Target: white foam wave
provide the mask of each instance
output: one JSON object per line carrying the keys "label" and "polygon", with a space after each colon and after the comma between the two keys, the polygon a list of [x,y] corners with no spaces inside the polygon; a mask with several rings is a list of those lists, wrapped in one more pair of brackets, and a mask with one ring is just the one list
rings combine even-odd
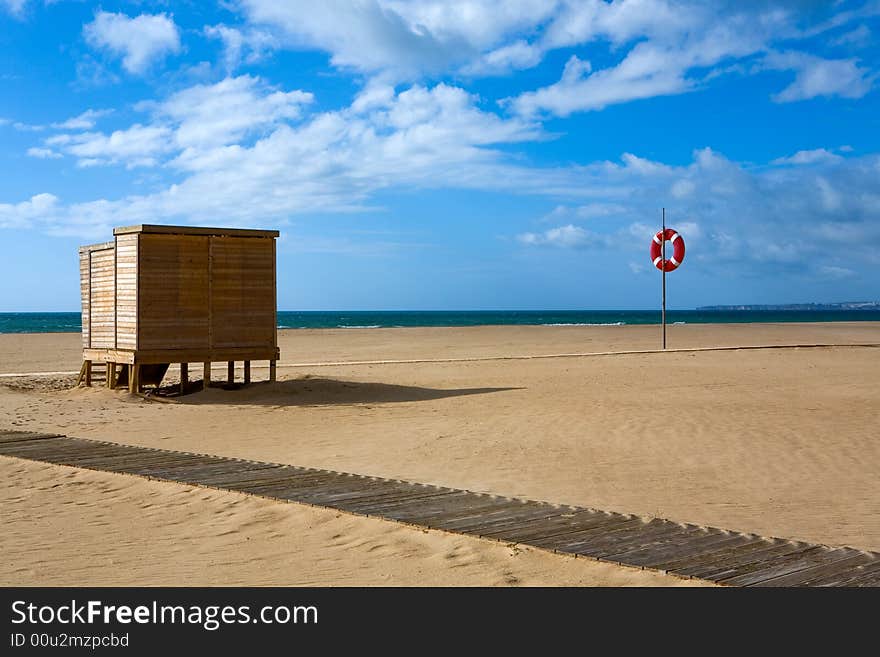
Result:
{"label": "white foam wave", "polygon": [[626,322],[619,321],[621,322],[605,323],[550,323],[542,324],[542,326],[619,326],[626,325]]}

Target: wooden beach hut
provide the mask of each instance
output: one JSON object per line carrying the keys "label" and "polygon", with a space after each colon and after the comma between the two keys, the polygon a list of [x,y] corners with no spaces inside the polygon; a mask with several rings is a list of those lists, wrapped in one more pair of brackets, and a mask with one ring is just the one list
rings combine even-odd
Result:
{"label": "wooden beach hut", "polygon": [[91,385],[95,364],[106,364],[106,386],[126,385],[134,393],[146,385],[159,385],[171,362],[181,364],[181,390],[186,386],[189,362],[203,364],[205,386],[211,383],[211,362],[226,362],[228,381],[233,382],[235,361],[244,361],[244,383],[250,383],[250,361],[269,361],[269,379],[274,381],[279,353],[276,334],[276,242],[278,231],[149,225],[115,228],[113,241],[80,247],[83,359],[79,381]]}

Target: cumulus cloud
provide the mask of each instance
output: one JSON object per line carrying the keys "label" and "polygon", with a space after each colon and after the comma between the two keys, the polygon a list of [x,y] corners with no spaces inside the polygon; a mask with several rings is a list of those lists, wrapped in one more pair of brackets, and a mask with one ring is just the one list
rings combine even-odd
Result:
{"label": "cumulus cloud", "polygon": [[223,53],[224,64],[227,72],[232,72],[242,64],[253,64],[261,60],[278,47],[278,41],[272,34],[266,31],[252,28],[242,29],[220,24],[204,27],[204,34],[210,38],[220,40],[223,45]]}
{"label": "cumulus cloud", "polygon": [[[255,131],[266,129],[300,116],[303,107],[312,102],[312,95],[298,90],[286,92],[272,88],[259,78],[245,75],[226,79],[214,84],[194,85],[173,94],[162,102],[142,103],[139,108],[150,113],[152,120],[148,125],[138,123],[111,133],[87,132],[57,134],[44,140],[44,144],[78,158],[80,167],[122,163],[130,168],[156,165],[163,156],[175,155],[179,164],[198,168],[200,159],[213,155],[213,150],[239,141]],[[87,113],[57,126],[92,126],[97,113]]]}
{"label": "cumulus cloud", "polygon": [[94,48],[104,50],[115,56],[122,56],[122,66],[131,74],[143,74],[154,64],[171,54],[179,52],[181,47],[178,29],[172,18],[165,14],[150,15],[142,14],[132,18],[124,14],[99,11],[92,22],[83,26],[83,34],[87,42]]}
{"label": "cumulus cloud", "polygon": [[99,110],[89,109],[76,116],[61,122],[51,124],[53,128],[65,130],[83,130],[93,128],[98,120],[112,113],[114,110],[107,109]]}
{"label": "cumulus cloud", "polygon": [[[880,260],[869,245],[880,239],[880,197],[873,182],[880,173],[880,155],[859,158],[825,157],[815,158],[807,165],[756,168],[736,163],[707,148],[695,152],[693,162],[685,166],[672,166],[632,156],[622,158],[620,163],[596,163],[581,170],[583,191],[621,206],[621,211],[599,225],[590,224],[589,229],[570,221],[552,228],[516,236],[525,247],[583,248],[594,244],[620,252],[623,259],[644,251],[659,222],[659,206],[667,206],[667,223],[681,232],[687,240],[689,264],[706,272],[721,271],[732,262],[750,262],[746,270],[756,272],[803,272],[826,278],[845,276],[839,268],[855,270],[854,264],[880,264]],[[669,189],[680,179],[693,182],[691,193],[680,198],[670,198]],[[551,214],[564,221],[572,216],[568,210]]]}
{"label": "cumulus cloud", "polygon": [[[512,35],[531,30],[544,21],[557,9],[557,2],[540,0],[518,0],[500,3],[489,0],[462,0],[455,2],[440,0],[329,0],[318,3],[281,3],[270,0],[242,0],[241,5],[251,23],[265,30],[273,30],[288,47],[314,48],[329,52],[333,65],[372,74],[381,73],[400,79],[414,79],[425,73],[437,73],[467,65],[490,51],[509,45],[506,41]],[[495,56],[501,59],[521,61],[522,55],[511,51]]]}
{"label": "cumulus cloud", "polygon": [[[782,165],[805,165],[826,162],[833,162],[842,159],[841,156],[823,148],[797,151],[793,155],[774,159],[771,164]],[[847,152],[842,147],[842,151]]]}
{"label": "cumulus cloud", "polygon": [[872,39],[872,33],[866,24],[862,24],[857,27],[844,33],[830,41],[830,44],[836,46],[853,46],[858,47],[868,45]]}
{"label": "cumulus cloud", "polygon": [[28,156],[40,159],[57,159],[62,157],[61,154],[49,148],[32,147],[27,150]]}
{"label": "cumulus cloud", "polygon": [[534,246],[550,246],[568,248],[583,248],[595,241],[594,236],[588,231],[572,224],[568,224],[538,233],[529,232],[518,235],[517,239],[524,244]]}
{"label": "cumulus cloud", "polygon": [[141,107],[153,120],[108,134],[95,132],[63,133],[47,138],[44,145],[79,158],[79,166],[118,163],[129,167],[163,165],[183,176],[178,183],[153,194],[69,205],[50,215],[46,225],[54,232],[87,233],[116,224],[155,220],[217,221],[219,216],[232,223],[276,222],[300,212],[360,210],[375,191],[390,187],[455,187],[475,189],[542,189],[543,194],[565,183],[565,173],[549,171],[536,180],[528,169],[509,165],[510,157],[492,146],[544,138],[539,125],[517,118],[506,119],[478,108],[478,99],[460,88],[439,84],[431,88],[415,85],[399,92],[379,90],[371,101],[337,111],[299,115],[312,99],[308,94],[275,90],[254,77],[242,76],[211,85],[196,85],[171,95],[166,100]]}
{"label": "cumulus cloud", "polygon": [[0,0],[0,7],[10,14],[15,17],[21,17],[24,13],[24,9],[28,2],[28,0]]}
{"label": "cumulus cloud", "polygon": [[770,70],[795,71],[795,79],[790,85],[772,96],[773,100],[781,103],[805,100],[820,96],[827,97],[838,96],[848,98],[860,98],[869,92],[878,75],[859,65],[856,59],[826,59],[802,52],[771,52],[763,59],[763,66]]}

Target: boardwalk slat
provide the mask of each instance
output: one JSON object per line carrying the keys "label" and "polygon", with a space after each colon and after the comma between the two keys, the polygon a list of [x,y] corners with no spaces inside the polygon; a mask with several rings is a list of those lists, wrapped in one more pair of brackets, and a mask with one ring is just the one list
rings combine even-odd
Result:
{"label": "boardwalk slat", "polygon": [[745,565],[734,570],[732,574],[722,576],[718,580],[726,584],[741,586],[747,586],[779,575],[783,575],[798,571],[812,564],[821,563],[827,558],[833,559],[840,556],[820,546],[809,546],[799,551],[775,557],[768,560]]}
{"label": "boardwalk slat", "polygon": [[535,522],[559,515],[566,511],[546,504],[546,508],[532,506],[526,503],[522,503],[509,509],[502,510],[487,514],[465,519],[445,522],[442,528],[447,531],[452,531],[483,536],[486,532],[503,530],[505,528],[525,522]]}
{"label": "boardwalk slat", "polygon": [[509,498],[429,485],[294,466],[180,452],[12,430],[0,432],[0,455],[204,486],[344,510],[422,526],[598,558],[634,566],[648,567],[688,577],[698,577],[729,585],[762,586],[880,586],[880,554],[789,541],[615,513]]}
{"label": "boardwalk slat", "polygon": [[830,587],[851,586],[850,582],[857,579],[874,574],[880,574],[880,555],[875,553],[871,553],[872,560],[868,563],[854,566],[846,571],[832,573],[816,579],[810,582],[810,586],[823,587]]}
{"label": "boardwalk slat", "polygon": [[734,556],[754,550],[765,550],[770,547],[784,543],[788,546],[789,541],[780,541],[774,542],[760,536],[738,534],[734,532],[728,538],[685,545],[676,555],[668,557],[661,561],[651,563],[650,567],[672,573],[676,573],[692,577],[692,573],[678,573],[679,569],[688,567],[697,568],[719,563]]}
{"label": "boardwalk slat", "polygon": [[874,557],[863,552],[849,551],[849,555],[842,559],[819,564],[787,574],[756,582],[752,586],[760,587],[807,586],[814,581],[838,573],[848,572],[852,574],[852,567],[873,562]]}
{"label": "boardwalk slat", "polygon": [[721,555],[709,556],[689,562],[685,559],[679,561],[678,565],[667,568],[668,572],[688,577],[707,578],[711,575],[723,576],[725,572],[731,572],[736,568],[781,554],[787,554],[800,550],[803,546],[794,542],[781,540],[775,541],[760,540],[745,546],[731,548]]}
{"label": "boardwalk slat", "polygon": [[[717,553],[722,550],[728,549],[732,546],[740,546],[748,543],[749,538],[739,534],[733,534],[712,528],[698,528],[693,531],[692,535],[656,545],[651,544],[606,555],[606,560],[640,566],[666,570],[667,564],[674,564],[683,559],[697,559],[706,554]],[[757,540],[764,540],[753,537]]]}
{"label": "boardwalk slat", "polygon": [[7,443],[11,443],[42,440],[49,438],[59,437],[59,434],[27,432],[23,431],[5,431],[0,433],[0,445]]}
{"label": "boardwalk slat", "polygon": [[597,536],[607,536],[609,533],[628,529],[643,524],[643,520],[639,518],[630,518],[614,515],[600,521],[588,529],[582,529],[577,531],[543,537],[533,537],[526,541],[530,544],[552,550],[571,551],[564,548],[578,545]]}
{"label": "boardwalk slat", "polygon": [[533,523],[525,523],[519,526],[501,528],[495,531],[487,532],[486,536],[508,541],[520,541],[527,542],[536,537],[547,537],[580,531],[602,524],[621,519],[630,519],[625,516],[597,511],[589,510],[574,511],[547,519],[541,522]]}
{"label": "boardwalk slat", "polygon": [[[742,555],[738,555],[726,560],[698,570],[693,576],[710,578],[714,581],[718,582],[731,577],[740,576],[771,564],[778,565],[804,557],[808,550],[818,549],[819,546],[801,543],[783,542],[782,544],[763,550],[755,550]],[[686,568],[674,572],[678,573],[687,572]]]}
{"label": "boardwalk slat", "polygon": [[642,519],[636,519],[627,523],[622,523],[606,529],[599,528],[563,537],[553,544],[553,549],[560,552],[566,552],[599,558],[606,554],[612,554],[622,546],[633,545],[634,541],[644,543],[649,537],[659,534],[666,535],[672,532],[681,532],[681,527],[669,522],[660,520],[654,520],[646,522]]}

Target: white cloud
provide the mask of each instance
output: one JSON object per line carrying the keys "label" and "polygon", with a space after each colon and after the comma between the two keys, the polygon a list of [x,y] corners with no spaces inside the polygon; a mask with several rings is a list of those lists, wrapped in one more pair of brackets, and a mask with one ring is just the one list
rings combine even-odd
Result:
{"label": "white cloud", "polygon": [[468,75],[496,75],[508,73],[513,71],[531,68],[539,64],[543,57],[543,51],[538,47],[522,39],[510,44],[500,47],[485,54],[478,60],[463,67],[462,72]]}
{"label": "white cloud", "polygon": [[502,3],[491,0],[379,0],[365,1],[328,0],[318,3],[283,3],[272,0],[242,0],[241,5],[250,21],[261,29],[274,30],[286,45],[297,48],[315,48],[331,53],[331,61],[336,66],[372,74],[381,72],[397,79],[414,79],[425,73],[438,73],[476,61],[483,54],[504,46],[511,35],[532,30],[550,17],[559,4],[551,0],[512,0]]}
{"label": "white cloud", "polygon": [[52,223],[58,203],[58,198],[51,194],[43,193],[33,196],[29,200],[16,204],[0,203],[0,228],[31,228],[38,223],[44,225],[48,222]]}
{"label": "white cloud", "polygon": [[196,85],[176,93],[156,107],[156,115],[160,120],[165,119],[176,126],[175,140],[179,148],[203,147],[223,145],[238,141],[253,129],[274,125],[284,121],[299,118],[304,107],[313,101],[312,94],[297,90],[286,92],[272,89],[256,77],[245,75],[233,78],[227,78],[213,85]]}
{"label": "white cloud", "polygon": [[[393,83],[453,72],[468,76],[501,75],[538,65],[551,50],[588,46],[603,51],[608,45],[618,64],[594,70],[581,58],[570,59],[558,83],[526,92],[508,102],[520,113],[528,117],[544,112],[561,116],[643,98],[688,92],[726,73],[757,74],[761,67],[749,66],[748,58],[770,51],[774,43],[790,43],[846,26],[878,10],[869,8],[834,11],[832,18],[816,25],[816,13],[795,3],[707,3],[700,0],[512,0],[502,3],[489,0],[329,0],[319,3],[282,3],[271,0],[240,0],[248,24],[243,29],[215,26],[212,33],[226,42],[227,67],[240,58],[249,30],[272,42],[272,48],[316,49],[329,53],[333,65]],[[854,80],[829,93],[854,93],[859,83]],[[798,95],[794,88],[782,93],[781,99]],[[804,72],[807,88],[812,74]]]}
{"label": "white cloud", "polygon": [[857,27],[844,33],[830,41],[830,44],[836,46],[864,46],[869,44],[872,39],[872,34],[867,25],[862,24]]}
{"label": "white cloud", "polygon": [[158,156],[170,150],[171,130],[162,126],[145,126],[138,123],[126,129],[115,131],[109,134],[89,132],[72,135],[60,135],[46,139],[46,144],[60,147],[67,153],[81,159],[80,166],[93,166],[101,164],[125,163],[128,167],[143,166],[152,166],[156,164]]}
{"label": "white cloud", "polygon": [[566,248],[582,248],[588,246],[591,242],[595,242],[594,236],[588,230],[569,224],[537,233],[528,232],[518,235],[517,239],[524,244],[532,246],[548,246]]}
{"label": "white cloud", "polygon": [[[176,157],[176,165],[197,169],[218,156],[216,149],[239,141],[255,131],[269,129],[301,115],[303,107],[312,102],[312,94],[300,91],[283,92],[268,86],[258,78],[247,75],[226,79],[211,85],[196,85],[183,89],[161,102],[141,103],[138,108],[152,113],[152,121],[145,125],[139,123],[109,134],[97,132],[63,133],[45,139],[43,143],[80,159],[79,166],[95,166],[105,164],[123,164],[128,167],[157,165],[162,157]],[[61,125],[87,125],[93,123],[98,113],[90,111]]]}
{"label": "white cloud", "polygon": [[253,64],[263,59],[272,51],[278,47],[278,41],[272,34],[266,31],[255,29],[240,29],[220,24],[212,26],[206,26],[203,33],[210,38],[218,39],[223,43],[224,57],[224,64],[227,72],[232,72],[242,64]]}
{"label": "white cloud", "polygon": [[823,148],[798,151],[791,156],[776,158],[770,163],[778,165],[804,165],[835,162],[840,160],[841,156]]}
{"label": "white cloud", "polygon": [[828,97],[837,96],[848,98],[860,98],[869,92],[877,76],[859,65],[856,59],[847,59],[831,60],[800,52],[771,52],[763,59],[763,66],[770,70],[795,71],[795,80],[787,87],[772,97],[775,102],[791,102],[809,99],[820,96]]}
{"label": "white cloud", "polygon": [[61,154],[49,148],[32,147],[27,150],[27,154],[28,156],[40,159],[57,159],[62,157]]}
{"label": "white cloud", "polygon": [[96,123],[99,119],[112,113],[114,111],[109,109],[99,110],[89,109],[75,117],[70,118],[62,122],[52,124],[53,128],[65,130],[84,130],[93,128]]}
{"label": "white cloud", "polygon": [[181,48],[178,29],[172,18],[163,13],[155,15],[144,14],[131,18],[124,14],[100,11],[95,14],[94,22],[84,25],[83,33],[86,40],[92,47],[105,50],[116,56],[121,56],[123,67],[131,74],[143,74],[154,64],[170,54],[179,52]]}
{"label": "white cloud", "polygon": [[831,265],[824,265],[820,267],[819,272],[825,277],[837,280],[846,278],[850,278],[856,275],[856,272],[851,269],[843,267]]}
{"label": "white cloud", "polygon": [[[798,272],[826,278],[836,272],[819,270],[833,258],[846,258],[855,272],[859,263],[880,264],[880,260],[871,245],[880,239],[880,194],[876,190],[876,180],[880,172],[880,157],[827,159],[819,171],[812,167],[751,167],[732,162],[708,148],[695,152],[693,162],[685,166],[672,166],[635,157],[622,158],[622,164],[596,163],[578,171],[581,177],[582,192],[625,207],[612,223],[590,231],[569,221],[551,229],[517,235],[520,242],[529,247],[552,246],[574,248],[595,245],[620,253],[621,262],[644,255],[649,238],[658,229],[660,204],[667,207],[667,224],[683,233],[688,246],[688,266],[716,273],[735,261],[743,264],[742,271],[776,274]],[[679,199],[670,198],[669,190],[677,180],[693,181],[693,193]],[[555,210],[547,216],[563,220],[571,216],[570,210]]]}
{"label": "white cloud", "polygon": [[15,17],[21,17],[24,13],[24,9],[28,2],[28,0],[0,0],[0,6],[10,14]]}
{"label": "white cloud", "polygon": [[[375,191],[390,187],[447,187],[534,190],[547,193],[564,182],[565,174],[547,171],[537,180],[528,169],[507,164],[510,157],[491,146],[544,137],[538,125],[519,119],[505,119],[477,107],[478,99],[458,88],[442,84],[429,88],[416,85],[397,93],[378,92],[379,100],[351,109],[313,114],[291,122],[310,98],[297,92],[281,92],[268,87],[255,78],[244,76],[213,85],[197,85],[140,109],[151,112],[153,123],[135,125],[108,135],[94,132],[56,134],[45,141],[45,145],[80,158],[79,166],[116,163],[132,166],[170,165],[183,179],[164,190],[149,195],[74,204],[51,216],[50,229],[55,232],[91,233],[121,223],[174,220],[198,222],[223,220],[235,224],[274,223],[297,213],[321,211],[351,211],[361,209]],[[203,116],[216,102],[227,111]],[[255,139],[250,145],[241,141],[253,132]]]}

